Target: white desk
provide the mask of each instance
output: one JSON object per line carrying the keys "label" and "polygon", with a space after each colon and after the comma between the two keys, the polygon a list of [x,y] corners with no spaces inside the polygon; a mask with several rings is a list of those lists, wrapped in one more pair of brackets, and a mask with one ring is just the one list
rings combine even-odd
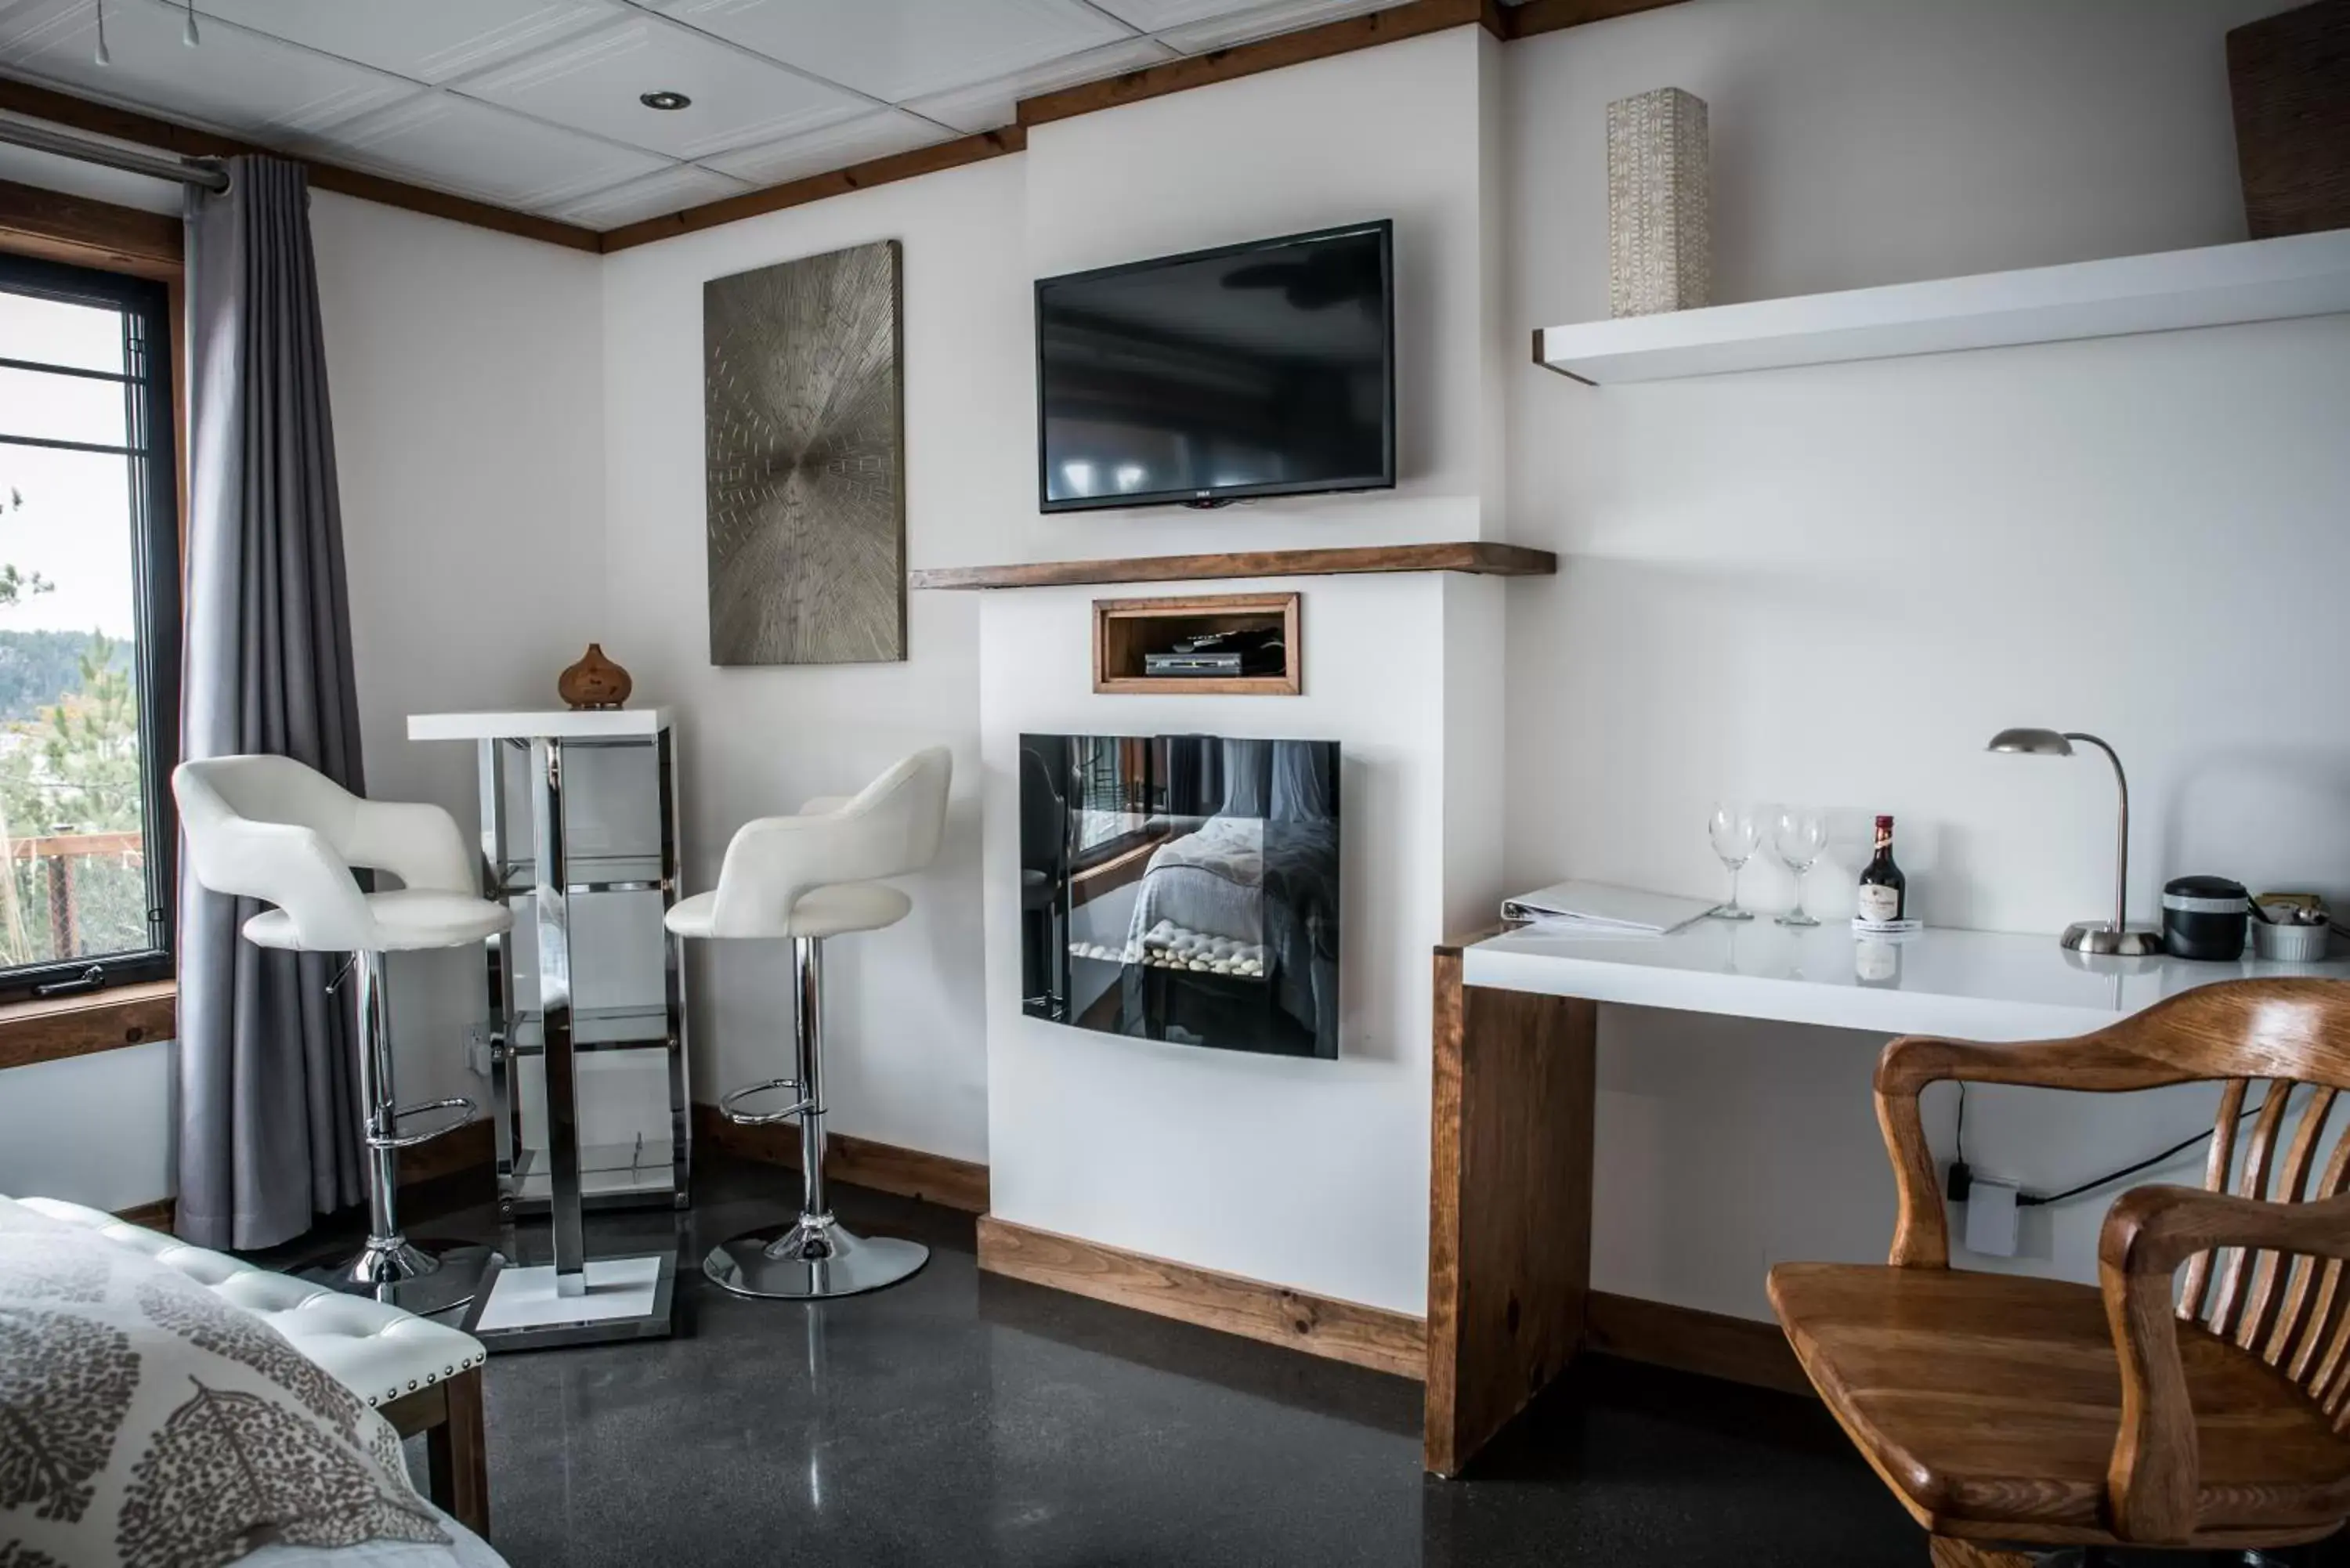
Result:
{"label": "white desk", "polygon": [[2217,964],[2163,957],[2132,959],[2089,956],[2064,950],[2052,935],[1930,929],[1887,944],[1898,956],[1898,978],[1890,983],[1865,984],[1857,977],[1855,934],[1846,923],[1795,929],[1761,919],[1747,923],[1701,919],[1664,937],[1619,939],[1551,935],[1530,926],[1463,949],[1463,983],[1564,997],[1899,1034],[1928,1033],[1981,1040],[2021,1042],[2087,1033],[2178,992],[2226,979],[2285,976],[2350,979],[2350,958],[2301,964],[2255,959]]}
{"label": "white desk", "polygon": [[[1850,925],[1784,929],[1763,918],[1746,924],[1703,920],[1661,938],[1565,937],[1530,928],[1438,947],[1435,959],[1425,1464],[1433,1472],[1454,1475],[1607,1324],[1595,1317],[1589,1281],[1597,1004],[1627,1004],[1877,1032],[2013,1042],[2081,1034],[2198,985],[2257,975],[2350,979],[2350,959],[2303,964],[2086,957],[2064,951],[2054,937],[1929,929],[1898,942],[1898,973],[1864,984]],[[1638,1320],[1652,1344],[1675,1335],[1697,1366],[1731,1339],[1773,1355],[1784,1352],[1772,1330],[1656,1304],[1601,1297],[1612,1319]]]}

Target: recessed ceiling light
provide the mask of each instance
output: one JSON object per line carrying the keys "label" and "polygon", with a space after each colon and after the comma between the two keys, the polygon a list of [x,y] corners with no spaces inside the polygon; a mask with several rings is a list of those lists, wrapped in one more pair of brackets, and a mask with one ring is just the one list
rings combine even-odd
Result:
{"label": "recessed ceiling light", "polygon": [[657,110],[671,111],[681,110],[688,107],[691,100],[686,94],[671,90],[658,90],[641,94],[639,100],[644,106]]}

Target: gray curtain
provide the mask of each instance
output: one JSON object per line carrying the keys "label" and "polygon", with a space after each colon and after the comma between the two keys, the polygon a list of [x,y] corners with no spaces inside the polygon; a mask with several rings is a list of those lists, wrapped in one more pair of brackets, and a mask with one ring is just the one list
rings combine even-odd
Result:
{"label": "gray curtain", "polygon": [[[191,190],[186,209],[190,449],[182,744],[187,758],[263,753],[289,755],[361,794],[362,768],[333,438],[304,170],[279,159],[238,157],[225,193]],[[178,1234],[200,1245],[256,1249],[299,1235],[317,1215],[360,1200],[360,1120],[349,996],[327,993],[341,956],[265,951],[240,940],[238,929],[260,906],[207,892],[184,877],[180,889]]]}

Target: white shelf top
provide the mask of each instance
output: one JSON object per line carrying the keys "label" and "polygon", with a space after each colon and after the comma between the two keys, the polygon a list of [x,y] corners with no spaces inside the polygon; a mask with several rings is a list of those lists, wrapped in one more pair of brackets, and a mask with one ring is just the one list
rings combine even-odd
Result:
{"label": "white shelf top", "polygon": [[613,738],[652,735],[672,725],[672,711],[665,705],[647,708],[609,710],[464,712],[411,714],[408,721],[408,737],[413,741],[557,738],[564,739]]}
{"label": "white shelf top", "polygon": [[2104,1026],[2169,995],[2216,981],[2248,977],[2350,978],[2350,958],[2300,964],[2247,958],[2229,964],[2160,957],[2139,959],[2088,957],[2063,950],[2054,937],[1930,928],[1900,941],[1898,984],[1863,985],[1856,976],[1856,933],[1843,921],[1797,930],[1778,926],[1765,914],[1748,923],[1701,919],[1661,938],[1551,936],[1527,927],[1471,945],[1463,953],[1463,980],[1471,984],[1622,1003],[1898,1034],[1925,1033],[1988,1041],[2039,1040],[2071,1035]]}
{"label": "white shelf top", "polygon": [[1599,385],[2096,337],[2350,312],[2350,229],[2202,248],[1582,323],[1537,330],[1535,360],[1576,379]]}

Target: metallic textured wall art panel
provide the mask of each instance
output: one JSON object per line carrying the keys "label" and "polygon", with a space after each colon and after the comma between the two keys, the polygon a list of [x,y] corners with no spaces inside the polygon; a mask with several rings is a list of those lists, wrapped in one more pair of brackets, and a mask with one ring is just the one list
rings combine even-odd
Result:
{"label": "metallic textured wall art panel", "polygon": [[899,244],[886,240],[707,282],[704,288],[705,433],[711,659],[717,665],[809,664],[899,660],[906,657]]}

